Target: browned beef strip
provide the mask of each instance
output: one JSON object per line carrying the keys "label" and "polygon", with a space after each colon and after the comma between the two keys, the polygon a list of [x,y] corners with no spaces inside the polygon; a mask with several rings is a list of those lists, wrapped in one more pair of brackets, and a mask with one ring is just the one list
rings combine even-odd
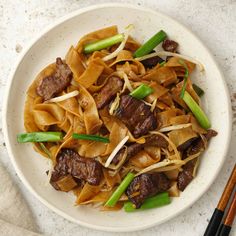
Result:
{"label": "browned beef strip", "polygon": [[[193,178],[193,172],[197,159],[195,159],[190,161],[185,165],[183,166],[183,170],[179,173],[177,181],[178,188],[182,191],[183,191],[192,180]],[[205,148],[203,140],[201,138],[197,138],[190,144],[191,146],[187,149],[185,157],[196,154],[205,150]],[[212,137],[213,137],[217,135],[217,132],[213,130],[209,129],[206,134],[204,134],[205,137],[208,142]]]}
{"label": "browned beef strip", "polygon": [[65,151],[61,151],[57,157],[57,163],[54,167],[54,169],[52,172],[50,180],[51,185],[57,190],[61,190],[59,186],[57,184],[58,181],[65,177],[69,175],[70,171],[69,169],[71,165],[72,159],[69,155],[66,155],[66,149]]}
{"label": "browned beef strip", "polygon": [[73,176],[78,182],[78,179],[86,181],[90,184],[93,185],[97,185],[99,184],[102,177],[102,167],[100,163],[92,159],[88,158],[81,157],[79,154],[71,149],[62,149],[58,155],[57,158],[57,162],[52,173],[51,177],[50,182],[55,189],[60,190],[57,185],[56,182],[62,178],[68,175],[69,175]]}
{"label": "browned beef strip", "polygon": [[141,62],[145,67],[146,68],[151,68],[155,66],[159,63],[165,62],[164,61],[164,60],[158,56],[154,56],[156,57],[149,58],[141,61]]}
{"label": "browned beef strip", "polygon": [[218,132],[212,129],[207,130],[207,133],[205,135],[205,136],[208,142],[212,137],[218,136],[216,135],[219,133],[216,133]]}
{"label": "browned beef strip", "polygon": [[153,113],[150,111],[150,107],[144,103],[144,102],[132,97],[128,95],[122,95],[120,100],[120,104],[118,109],[117,110],[116,115],[128,128],[133,134],[135,138],[137,138],[148,133],[150,130],[154,130],[157,126],[157,120]]}
{"label": "browned beef strip", "polygon": [[163,148],[167,148],[168,146],[168,141],[160,135],[156,134],[155,134],[153,135],[152,135],[146,138],[146,141],[144,145],[147,146],[154,146]]}
{"label": "browned beef strip", "polygon": [[103,107],[110,103],[112,99],[116,96],[117,92],[121,91],[123,86],[123,82],[120,78],[113,76],[109,78],[104,86],[99,93],[95,100],[96,100],[97,108],[100,109],[105,108]]}
{"label": "browned beef strip", "polygon": [[[199,152],[204,151],[205,148],[203,140],[201,138],[197,138],[199,139],[195,140],[191,146],[191,147],[188,148],[187,153],[188,157],[190,155],[193,155]],[[217,132],[211,129],[209,129],[206,134],[204,134],[205,137],[208,142],[212,137],[213,137],[217,135]]]}
{"label": "browned beef strip", "polygon": [[100,181],[102,177],[102,167],[100,163],[92,159],[88,158],[78,157],[76,161],[74,161],[71,171],[71,175],[79,179],[81,179],[87,181],[89,184],[94,185],[99,185]]}
{"label": "browned beef strip", "polygon": [[48,100],[55,96],[59,93],[61,92],[69,85],[72,78],[72,73],[70,69],[67,64],[64,63],[61,59],[62,58],[57,58],[56,61],[56,70],[54,74],[50,76],[43,78],[38,87],[37,88],[37,94],[42,97],[43,97],[44,101]]}
{"label": "browned beef strip", "polygon": [[[127,147],[127,155],[126,160],[127,160],[131,157],[135,155],[144,148],[143,144],[134,143]],[[118,164],[121,159],[122,155],[123,156],[125,150],[123,147],[115,156],[112,161],[113,164],[116,165]]]}
{"label": "browned beef strip", "polygon": [[57,183],[58,181],[67,176],[67,175],[68,174],[64,175],[62,173],[55,171],[53,171],[50,179],[50,183],[55,189],[59,191],[61,190]]}
{"label": "browned beef strip", "polygon": [[162,48],[166,51],[172,52],[176,52],[178,45],[178,43],[172,40],[166,39],[165,39],[162,44]]}
{"label": "browned beef strip", "polygon": [[170,187],[170,181],[165,174],[161,173],[155,173],[151,174],[143,174],[136,177],[134,179],[129,186],[126,191],[126,194],[131,202],[137,207],[135,208],[140,208],[146,198],[156,195],[158,193],[163,192],[169,189]]}
{"label": "browned beef strip", "polygon": [[142,144],[135,143],[133,144],[129,146],[128,145],[127,152],[127,157],[129,158],[135,155],[144,148],[144,145]]}
{"label": "browned beef strip", "polygon": [[191,146],[196,139],[199,139],[196,137],[194,137],[190,139],[185,142],[177,147],[178,151],[184,151]]}
{"label": "browned beef strip", "polygon": [[177,185],[179,190],[184,191],[184,190],[191,181],[192,181],[193,177],[193,172],[195,164],[196,164],[196,160],[193,160],[189,161],[185,166],[184,164],[183,171],[180,172],[177,179]]}
{"label": "browned beef strip", "polygon": [[[167,148],[168,147],[168,143],[162,136],[158,135],[152,135],[146,138],[146,142],[143,144],[134,143],[127,147],[127,155],[126,160],[127,160],[138,153],[138,152],[142,150],[147,146],[154,146],[158,147]],[[121,149],[116,155],[113,159],[112,162],[113,164],[117,165],[124,152],[124,149]]]}

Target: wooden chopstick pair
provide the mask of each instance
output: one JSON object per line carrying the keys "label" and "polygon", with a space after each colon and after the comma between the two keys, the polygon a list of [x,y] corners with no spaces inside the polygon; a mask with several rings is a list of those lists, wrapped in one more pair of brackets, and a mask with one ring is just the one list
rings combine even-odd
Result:
{"label": "wooden chopstick pair", "polygon": [[224,191],[214,212],[211,218],[206,230],[204,234],[204,236],[225,236],[229,235],[234,219],[236,212],[236,192],[235,192],[229,207],[229,209],[223,221],[221,220],[223,219],[225,210],[233,192],[236,184],[236,164],[233,169],[230,177],[225,187]]}

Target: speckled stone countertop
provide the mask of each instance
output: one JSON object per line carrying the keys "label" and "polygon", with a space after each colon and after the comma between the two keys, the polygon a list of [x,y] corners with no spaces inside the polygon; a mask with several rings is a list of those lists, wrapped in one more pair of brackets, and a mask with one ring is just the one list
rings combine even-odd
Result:
{"label": "speckled stone countertop", "polygon": [[[236,140],[236,54],[236,0],[156,0],[121,0],[117,2],[131,3],[156,9],[171,16],[191,29],[205,44],[210,49],[216,60],[222,69],[231,94],[233,115],[233,130],[230,149],[227,158],[220,174],[208,191],[196,204],[177,217],[163,224],[144,231],[131,233],[117,234],[115,235],[140,235],[144,236],[151,235],[160,235],[176,236],[180,235],[197,236],[203,235],[204,230],[208,223],[213,210],[218,201],[236,158],[235,159],[236,148],[235,144]],[[0,0],[0,92],[1,96],[0,103],[0,110],[2,105],[4,91],[12,65],[15,63],[22,50],[30,40],[39,34],[44,27],[55,22],[60,17],[82,7],[105,2],[100,0],[11,0]],[[9,159],[6,150],[0,122],[0,160],[9,172],[25,197],[32,210],[35,220],[38,225],[38,231],[47,235],[67,236],[70,235],[96,235],[100,236],[113,235],[110,233],[100,232],[81,227],[64,219],[48,209],[33,196],[28,191],[23,185],[17,176]],[[236,224],[235,222],[231,235],[236,235]],[[111,0],[108,2],[115,2]]]}

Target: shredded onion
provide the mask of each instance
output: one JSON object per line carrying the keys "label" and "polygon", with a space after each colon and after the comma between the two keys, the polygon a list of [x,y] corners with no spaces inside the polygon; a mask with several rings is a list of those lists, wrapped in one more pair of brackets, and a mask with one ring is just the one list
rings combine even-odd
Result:
{"label": "shredded onion", "polygon": [[122,156],[122,157],[117,165],[111,164],[109,165],[109,169],[116,170],[118,170],[118,172],[126,160],[127,154],[127,147],[125,146],[124,145],[125,149],[125,150]]}
{"label": "shredded onion", "polygon": [[115,110],[119,107],[120,98],[120,94],[118,92],[116,96],[116,97],[112,104],[111,105],[110,109],[109,110],[109,114],[112,115],[113,115]]}
{"label": "shredded onion", "polygon": [[193,173],[193,177],[197,176],[196,175],[196,174],[200,161],[199,162],[200,158],[197,158],[194,168]]}
{"label": "shredded onion", "polygon": [[75,90],[71,92],[63,95],[61,96],[55,97],[46,101],[47,103],[54,102],[60,102],[76,96],[80,93],[79,92],[78,90]]}
{"label": "shredded onion", "polygon": [[125,82],[123,88],[121,92],[122,94],[124,92],[127,87],[130,92],[134,91],[133,90],[133,89],[129,80],[127,74],[123,72],[122,75]]}
{"label": "shredded onion", "polygon": [[[122,156],[122,157],[117,165],[111,164],[110,163],[109,168],[110,170],[108,171],[110,176],[113,176],[118,173],[126,159],[127,155],[127,148],[128,147],[124,146],[125,150]],[[97,159],[99,163],[105,167],[105,164],[103,159],[99,156]],[[112,170],[112,172],[109,171]]]}
{"label": "shredded onion", "polygon": [[124,145],[128,140],[129,138],[129,136],[126,136],[125,138],[120,141],[120,142],[112,152],[106,161],[105,165],[106,169],[110,164],[115,156]]}
{"label": "shredded onion", "polygon": [[208,142],[207,141],[206,137],[204,135],[200,134],[200,136],[204,144],[204,147],[206,150]]}
{"label": "shredded onion", "polygon": [[157,169],[157,170],[154,171],[156,172],[161,172],[170,171],[178,169],[179,170],[182,165],[170,165],[168,166],[162,167]]}
{"label": "shredded onion", "polygon": [[136,176],[140,175],[141,174],[146,173],[159,168],[171,165],[171,164],[182,165],[186,163],[182,160],[172,160],[166,159],[161,162],[159,162],[145,168],[136,174]]}
{"label": "shredded onion", "polygon": [[131,24],[126,27],[126,31],[124,33],[124,38],[120,45],[119,46],[115,51],[108,55],[102,58],[103,61],[107,61],[112,59],[116,57],[119,53],[121,51],[124,49],[126,43],[130,33],[130,31],[135,27]]}
{"label": "shredded onion", "polygon": [[189,127],[193,124],[189,123],[188,124],[184,124],[174,125],[166,127],[160,129],[159,132],[168,132],[169,131],[181,129]]}
{"label": "shredded onion", "polygon": [[[173,159],[173,158],[170,158],[171,156],[168,150],[163,148],[160,150],[162,150],[162,154],[166,155],[168,160],[169,158],[170,160]],[[174,156],[175,156],[175,155],[174,154]],[[175,159],[176,158],[174,158],[174,159]]]}
{"label": "shredded onion", "polygon": [[150,110],[152,108],[152,104],[147,102],[146,101],[142,99],[141,101],[145,103],[147,105],[151,107]]}
{"label": "shredded onion", "polygon": [[176,53],[169,52],[165,51],[159,51],[161,52],[156,52],[146,55],[142,57],[136,58],[135,59],[139,61],[145,60],[149,58],[151,58],[157,56],[171,56],[178,57],[191,62],[198,65],[200,69],[200,71],[204,71],[204,67],[202,63],[195,59],[191,57],[184,55],[183,55]]}
{"label": "shredded onion", "polygon": [[138,79],[140,77],[137,75],[131,70],[129,73],[130,78],[134,79]]}
{"label": "shredded onion", "polygon": [[150,111],[151,109],[151,112],[153,112],[156,106],[157,100],[158,99],[155,99],[152,104],[151,107]]}
{"label": "shredded onion", "polygon": [[201,152],[198,152],[198,153],[191,155],[185,159],[183,160],[185,164],[190,161],[200,156]]}

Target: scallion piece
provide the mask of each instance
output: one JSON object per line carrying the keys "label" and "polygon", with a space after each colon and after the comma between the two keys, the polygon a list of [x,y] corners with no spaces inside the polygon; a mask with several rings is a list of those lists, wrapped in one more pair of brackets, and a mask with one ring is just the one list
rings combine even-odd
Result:
{"label": "scallion piece", "polygon": [[134,212],[134,211],[150,209],[163,206],[169,204],[170,202],[170,198],[168,192],[163,192],[153,197],[147,198],[144,202],[139,209],[136,209],[134,204],[133,203],[129,201],[124,204],[124,210],[127,212]]}
{"label": "scallion piece", "polygon": [[200,87],[195,84],[192,85],[194,90],[200,98],[202,96],[204,95],[204,89],[203,91]]}
{"label": "scallion piece", "polygon": [[17,140],[19,143],[34,142],[55,142],[59,141],[63,139],[63,135],[62,132],[32,132],[30,133],[22,133],[17,135]]}
{"label": "scallion piece", "polygon": [[47,158],[52,159],[52,154],[51,153],[41,141],[39,144],[42,150],[43,152],[44,150],[44,153],[49,157]]}
{"label": "scallion piece", "polygon": [[184,101],[190,109],[194,115],[201,126],[202,127],[205,129],[207,129],[211,127],[210,121],[209,120],[201,108],[195,101],[187,91],[185,91],[183,98]]}
{"label": "scallion piece", "polygon": [[72,136],[75,139],[89,140],[94,141],[106,143],[109,143],[110,142],[108,138],[102,137],[103,136],[93,135],[81,134],[73,133]]}
{"label": "scallion piece", "polygon": [[160,67],[164,66],[166,63],[166,61],[162,61],[164,62],[159,63]]}
{"label": "scallion piece", "polygon": [[114,207],[117,202],[120,198],[121,196],[125,191],[134,178],[136,176],[132,173],[128,173],[121,183],[117,188],[115,191],[105,204],[105,206],[112,207]]}
{"label": "scallion piece", "polygon": [[84,49],[84,53],[87,54],[107,48],[123,41],[124,37],[124,34],[118,34],[111,37],[107,38],[85,45]]}
{"label": "scallion piece", "polygon": [[161,30],[153,36],[139,48],[134,52],[134,57],[141,57],[148,54],[159,44],[166,39],[167,35],[163,30]]}
{"label": "scallion piece", "polygon": [[185,70],[184,79],[183,86],[181,90],[180,97],[183,99],[184,94],[186,89],[187,79],[189,75],[189,72],[188,68],[186,64],[183,60],[179,60],[179,63],[184,66]]}
{"label": "scallion piece", "polygon": [[142,99],[149,95],[153,92],[153,89],[147,85],[145,84],[143,84],[141,85],[130,93],[130,97],[131,96],[138,99]]}

